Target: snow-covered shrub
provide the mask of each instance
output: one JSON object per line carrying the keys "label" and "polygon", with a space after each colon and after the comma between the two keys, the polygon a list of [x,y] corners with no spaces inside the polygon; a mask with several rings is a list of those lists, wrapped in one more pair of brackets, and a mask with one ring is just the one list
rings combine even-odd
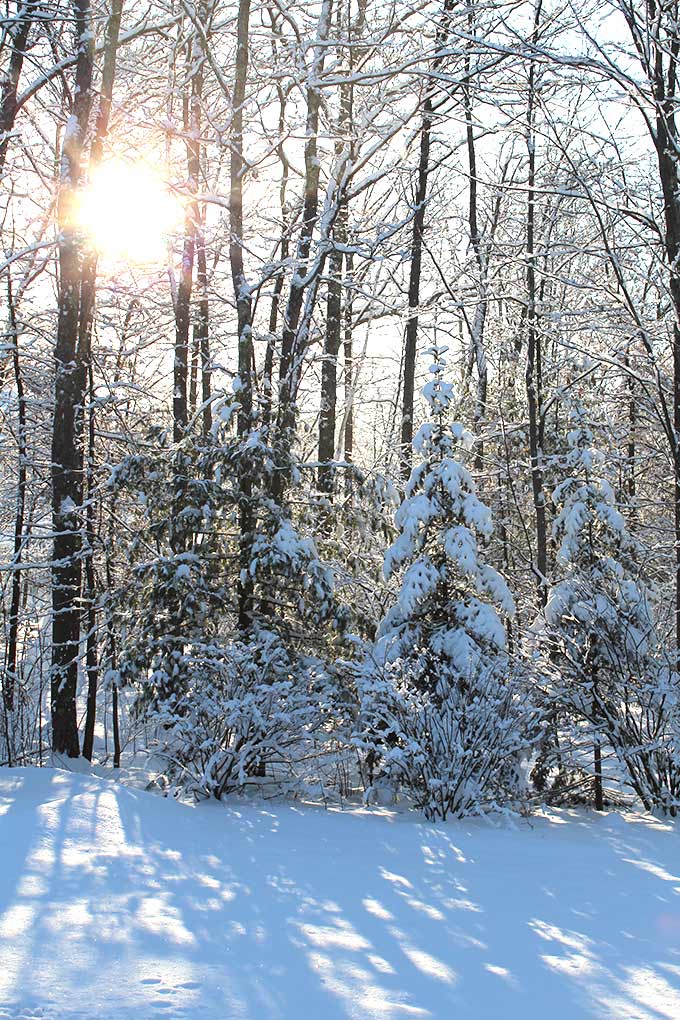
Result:
{"label": "snow-covered shrub", "polygon": [[36,670],[36,681],[31,685],[24,682],[17,683],[14,690],[13,705],[11,711],[0,699],[0,766],[7,765],[11,767],[22,766],[36,763],[40,759],[42,747],[49,747],[49,734],[40,731],[39,724],[41,713],[40,699],[45,700],[44,691],[40,689],[40,677]]}
{"label": "snow-covered shrub", "polygon": [[648,617],[648,626],[641,640],[638,629],[622,643],[620,637],[620,623],[615,627],[612,615],[600,622],[599,639],[607,656],[607,683],[594,685],[595,716],[623,768],[624,780],[635,792],[648,811],[675,816],[680,812],[680,677],[656,638],[651,612]]}
{"label": "snow-covered shrub", "polygon": [[[526,692],[511,676],[501,677],[494,665],[481,666],[466,680],[444,660],[436,665],[410,657],[368,670],[361,681],[361,730],[355,741],[372,772],[379,768],[379,785],[407,789],[417,807],[430,819],[477,814],[519,805],[524,789],[523,764],[533,723],[525,698]],[[367,798],[372,799],[373,776],[368,778]]]}
{"label": "snow-covered shrub", "polygon": [[[334,698],[328,664],[341,644],[348,613],[336,597],[334,568],[320,557],[313,530],[284,493],[275,499],[272,472],[279,467],[266,430],[254,428],[244,437],[233,434],[234,403],[227,400],[215,410],[216,425],[210,437],[187,434],[178,445],[161,440],[150,451],[129,458],[114,473],[113,483],[120,498],[133,498],[139,526],[127,548],[131,570],[115,597],[114,621],[122,640],[117,675],[135,694],[134,707],[156,737],[167,764],[167,777],[192,789],[219,796],[269,773],[299,777],[291,762],[323,757],[323,745],[337,727],[331,708]],[[291,459],[290,476],[298,478],[296,466]],[[318,745],[310,752],[312,737]]]}
{"label": "snow-covered shrub", "polygon": [[222,796],[265,781],[284,785],[304,784],[311,774],[309,765],[332,722],[332,699],[329,695],[329,680],[321,663],[309,659],[293,662],[276,635],[263,633],[247,644],[236,641],[226,645],[196,645],[186,651],[183,672],[191,679],[175,702],[163,702],[157,716],[160,757],[167,763],[163,773],[173,784],[198,796]]}
{"label": "snow-covered shrub", "polygon": [[676,814],[680,806],[680,679],[657,639],[651,610],[639,587],[609,579],[609,585],[598,590],[574,583],[561,586],[559,603],[554,597],[547,607],[548,629],[541,639],[548,657],[543,673],[547,681],[546,700],[559,727],[559,740],[544,755],[542,766],[548,772],[551,767],[558,772],[553,798],[561,799],[570,784],[568,776],[580,771],[572,747],[608,748],[621,767],[621,781],[632,788],[646,808],[655,812]]}
{"label": "snow-covered shrub", "polygon": [[514,799],[518,791],[520,755],[527,745],[530,716],[512,681],[502,616],[513,613],[513,600],[503,578],[484,559],[481,546],[492,535],[491,513],[477,496],[474,480],[460,459],[460,449],[470,441],[461,424],[447,422],[453,388],[443,379],[445,348],[432,348],[432,379],[423,390],[435,420],[422,426],[413,444],[422,461],[413,470],[395,520],[399,533],[385,556],[385,575],[400,574],[398,600],[381,623],[373,652],[360,675],[361,724],[355,737],[369,764],[404,784],[429,817],[476,812]]}

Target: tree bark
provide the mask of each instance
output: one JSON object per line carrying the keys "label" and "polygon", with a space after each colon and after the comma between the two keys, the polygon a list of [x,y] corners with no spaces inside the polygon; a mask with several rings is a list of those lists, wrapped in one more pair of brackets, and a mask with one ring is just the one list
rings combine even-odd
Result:
{"label": "tree bark", "polygon": [[86,490],[87,494],[84,561],[85,566],[83,591],[85,612],[87,699],[82,755],[91,762],[93,754],[99,670],[97,630],[97,588],[94,558],[95,530],[95,468],[94,464],[95,442],[94,380],[91,362],[88,367],[89,386],[88,433],[88,446],[86,476]]}
{"label": "tree bark", "polygon": [[55,388],[51,459],[52,463],[53,552],[52,557],[52,656],[51,689],[52,745],[55,752],[77,757],[80,752],[76,708],[80,627],[82,468],[78,417],[82,412],[82,371],[77,361],[80,313],[83,249],[73,219],[73,205],[78,187],[85,139],[92,103],[93,54],[94,50],[89,0],[75,0],[73,5],[77,40],[77,56],[73,110],[67,124],[62,147],[58,210],[59,301],[57,339],[55,350]]}
{"label": "tree bark", "polygon": [[39,4],[38,0],[27,0],[19,3],[15,21],[14,31],[11,32],[12,46],[7,70],[0,91],[0,174],[4,168],[11,135],[16,121],[18,88],[31,27],[37,15]]}
{"label": "tree bark", "polygon": [[[330,463],[335,455],[336,414],[337,410],[337,370],[343,330],[343,281],[342,277],[344,256],[343,251],[347,243],[347,228],[348,210],[346,201],[342,199],[333,230],[333,248],[329,261],[326,331],[322,364],[318,448],[319,469],[318,474],[319,489],[332,498],[334,486],[334,471]],[[345,146],[349,144],[349,136],[352,117],[352,87],[350,82],[344,82],[340,87],[340,108],[338,122],[338,134],[335,146],[335,156],[338,161]],[[342,28],[338,17],[338,31]],[[352,69],[350,57],[350,74]]]}
{"label": "tree bark", "polygon": [[198,404],[199,372],[201,380],[202,430],[205,437],[209,434],[212,422],[212,416],[210,404],[211,388],[211,368],[210,364],[208,280],[204,231],[202,221],[197,232],[195,245],[196,263],[196,287],[199,295],[193,329],[191,364],[189,394],[189,408],[192,416],[195,412]]}
{"label": "tree bark", "polygon": [[[320,491],[332,497],[334,486],[334,470],[332,464],[335,451],[336,412],[337,404],[337,366],[342,337],[342,280],[343,252],[336,249],[332,252],[329,262],[326,332],[321,370],[321,391],[318,440],[318,486]],[[336,223],[335,240],[340,241],[342,227],[341,223]]]}
{"label": "tree bark", "polygon": [[[187,167],[188,187],[191,197],[186,210],[183,248],[175,306],[175,342],[173,372],[173,441],[178,444],[185,435],[189,416],[189,343],[192,291],[197,238],[199,230],[200,214],[196,197],[199,186],[201,143],[200,138],[204,64],[203,44],[198,32],[195,28],[187,55],[187,71],[189,78],[189,92],[185,100],[184,127],[187,138]],[[206,21],[205,5],[200,5],[198,15],[204,25]]]}
{"label": "tree bark", "polygon": [[[2,689],[5,712],[9,713],[13,711],[17,678],[18,639],[22,573],[20,568],[23,548],[26,500],[27,470],[26,400],[19,354],[19,332],[10,277],[8,277],[7,296],[12,343],[12,362],[18,409],[18,436],[17,503],[16,507],[12,564],[11,593],[5,666]],[[10,752],[9,737],[8,733],[8,756]]]}
{"label": "tree bark", "polygon": [[462,90],[465,117],[469,180],[468,207],[468,224],[471,244],[475,259],[478,278],[478,294],[474,317],[469,324],[471,352],[470,362],[474,362],[477,369],[477,394],[474,416],[475,428],[478,438],[475,450],[475,470],[482,472],[484,467],[484,444],[481,432],[487,409],[488,371],[484,337],[488,306],[488,255],[479,226],[477,157],[473,115],[473,83],[471,49],[475,31],[474,9],[471,5],[468,14],[468,44],[465,57],[465,83]]}
{"label": "tree bark", "polygon": [[[527,334],[527,357],[525,378],[528,408],[531,479],[536,531],[536,553],[534,570],[540,607],[544,607],[547,601],[547,531],[545,497],[543,478],[543,456],[541,342],[538,327],[536,300],[537,296],[536,275],[535,229],[536,193],[535,187],[536,169],[535,107],[536,103],[535,62],[532,58],[529,70],[529,88],[527,108],[527,137],[528,165],[526,236],[527,254],[526,284],[527,288],[526,328]],[[537,46],[542,12],[542,0],[537,0],[534,13],[533,46]]]}
{"label": "tree bark", "polygon": [[347,291],[345,300],[344,319],[343,357],[344,377],[344,390],[345,408],[343,434],[343,455],[345,462],[352,463],[354,454],[354,420],[353,416],[354,394],[354,379],[355,373],[353,343],[353,321],[352,282],[353,258],[351,252],[347,256]]}
{"label": "tree bark", "polygon": [[405,483],[409,479],[412,462],[412,445],[414,430],[414,406],[417,345],[423,241],[428,178],[430,166],[430,135],[432,123],[432,102],[429,94],[424,101],[415,196],[414,201],[415,213],[413,221],[409,271],[408,304],[409,311],[405,333],[403,368],[402,407],[400,441],[401,476]]}
{"label": "tree bark", "polygon": [[[647,64],[655,107],[655,131],[653,135],[664,202],[664,238],[669,274],[669,287],[675,318],[672,336],[672,430],[668,431],[674,469],[673,488],[674,518],[674,566],[676,659],[680,664],[680,277],[678,269],[680,257],[680,174],[678,166],[680,155],[680,136],[676,116],[678,97],[678,57],[680,50],[680,30],[678,26],[678,3],[662,9],[655,0],[648,0],[647,15],[654,29],[649,35],[650,58]],[[667,37],[662,37],[664,15],[671,20],[666,23]]]}
{"label": "tree bark", "polygon": [[[113,768],[120,768],[121,750],[119,714],[119,698],[117,681],[112,683],[112,732],[114,749]],[[114,540],[114,504],[110,508],[108,527],[108,537],[105,558],[106,588],[108,592],[113,592],[113,580],[112,555]],[[108,610],[107,615],[107,635],[109,668],[114,675],[117,667],[115,628],[112,613]]]}
{"label": "tree bark", "polygon": [[[82,271],[77,362],[80,375],[79,386],[84,397],[89,392],[87,469],[86,474],[87,504],[85,518],[85,531],[83,607],[85,612],[86,638],[87,703],[83,744],[83,756],[92,761],[96,715],[98,672],[97,614],[96,609],[97,590],[94,563],[94,458],[95,454],[94,383],[92,360],[92,341],[98,262],[96,249],[92,248],[84,257]],[[95,170],[102,160],[109,127],[117,60],[118,43],[122,16],[123,0],[113,0],[107,25],[103,69],[95,131],[90,154],[90,171]],[[82,466],[84,408],[82,408],[78,419],[79,433],[78,447]]]}
{"label": "tree bark", "polygon": [[[250,0],[240,0],[238,12],[231,141],[230,182],[230,263],[237,313],[238,347],[238,397],[239,405],[237,424],[239,437],[245,438],[253,426],[253,358],[250,290],[246,281],[243,251],[244,244],[243,181],[246,168],[243,145],[243,108],[245,100],[248,73]],[[241,631],[246,635],[252,627],[253,607],[253,587],[250,571],[251,552],[255,518],[252,502],[253,481],[248,458],[243,457],[240,466],[239,552],[240,566],[238,586],[238,623]]]}
{"label": "tree bark", "polygon": [[203,435],[207,437],[211,433],[212,423],[211,392],[212,388],[211,375],[210,328],[210,307],[209,303],[205,237],[202,226],[197,239],[197,286],[199,295],[197,319],[194,327],[200,355],[201,377],[202,423]]}
{"label": "tree bark", "polygon": [[[304,297],[308,284],[306,278],[313,234],[317,222],[320,174],[320,162],[318,158],[318,139],[321,99],[319,79],[324,65],[327,41],[331,25],[332,0],[323,0],[318,25],[317,36],[312,63],[308,77],[305,156],[305,177],[302,221],[296,255],[296,262],[283,321],[281,353],[279,369],[279,403],[277,424],[284,449],[289,447],[295,422],[295,404],[299,370],[299,326]],[[280,497],[283,488],[285,471],[282,465],[276,476],[275,496]]]}
{"label": "tree bark", "polygon": [[[289,234],[290,230],[290,216],[287,203],[287,195],[290,167],[284,145],[286,126],[287,93],[278,80],[276,86],[279,105],[277,154],[281,167],[281,177],[279,189],[279,204],[281,220],[280,251],[280,268],[276,275],[271,300],[268,328],[268,337],[264,360],[262,386],[262,423],[267,428],[271,423],[273,410],[274,392],[273,380],[279,312],[285,279],[285,266],[290,254]],[[274,59],[278,57],[279,23],[275,16],[271,15],[272,19],[272,28],[275,38],[272,44]]]}
{"label": "tree bark", "polygon": [[[419,323],[420,290],[428,179],[430,171],[431,132],[434,120],[433,97],[437,87],[430,82],[426,86],[426,93],[423,106],[418,165],[415,190],[408,291],[408,313],[404,344],[402,387],[402,405],[400,439],[400,453],[401,475],[404,482],[408,480],[411,471],[414,422],[415,377]],[[442,21],[437,29],[433,72],[437,69],[444,58],[440,51],[449,34],[448,17],[454,6],[453,0],[444,0]]]}

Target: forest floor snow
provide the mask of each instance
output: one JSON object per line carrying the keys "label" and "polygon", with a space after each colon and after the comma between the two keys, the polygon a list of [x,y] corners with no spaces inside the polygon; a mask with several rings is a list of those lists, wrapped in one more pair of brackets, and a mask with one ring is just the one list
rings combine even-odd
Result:
{"label": "forest floor snow", "polygon": [[565,811],[495,827],[481,821],[428,825],[412,815],[383,810],[343,811],[287,804],[215,803],[192,807],[91,776],[49,769],[0,770],[0,1018],[62,1020],[355,1020],[576,1020],[593,1017],[614,1020],[680,1020],[680,826],[639,816]]}

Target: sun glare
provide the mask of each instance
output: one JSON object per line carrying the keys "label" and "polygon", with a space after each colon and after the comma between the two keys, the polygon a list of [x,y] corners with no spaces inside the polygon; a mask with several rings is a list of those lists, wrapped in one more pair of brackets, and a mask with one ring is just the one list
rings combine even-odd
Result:
{"label": "sun glare", "polygon": [[89,236],[101,255],[113,259],[145,264],[162,262],[166,258],[167,237],[181,226],[183,212],[181,202],[170,190],[159,174],[144,163],[136,164],[113,160],[102,165],[93,175],[86,189],[82,192],[78,205],[77,218],[81,227]]}

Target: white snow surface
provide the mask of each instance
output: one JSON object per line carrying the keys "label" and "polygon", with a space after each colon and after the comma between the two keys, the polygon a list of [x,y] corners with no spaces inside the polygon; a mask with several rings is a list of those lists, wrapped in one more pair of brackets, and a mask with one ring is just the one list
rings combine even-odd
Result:
{"label": "white snow surface", "polygon": [[91,776],[56,770],[0,770],[0,1018],[56,1020],[322,1020],[410,1020],[417,1017],[450,1020],[576,1020],[593,1017],[620,1020],[680,1019],[680,826],[640,816],[564,811],[494,827],[482,821],[423,824],[416,815],[383,809],[344,811],[289,804],[234,802],[193,807]]}

